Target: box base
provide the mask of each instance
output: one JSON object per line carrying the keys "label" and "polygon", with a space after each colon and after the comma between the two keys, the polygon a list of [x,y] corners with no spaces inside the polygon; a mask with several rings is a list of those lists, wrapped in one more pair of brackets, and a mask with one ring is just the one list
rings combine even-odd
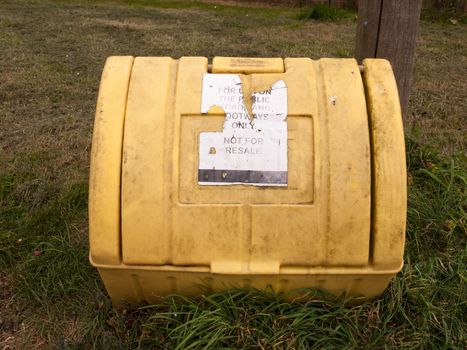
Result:
{"label": "box base", "polygon": [[317,288],[326,290],[335,295],[356,298],[357,303],[380,296],[385,289],[397,271],[378,271],[367,267],[363,268],[314,268],[302,269],[301,273],[288,273],[287,268],[283,269],[285,273],[273,274],[219,274],[210,272],[208,267],[152,266],[131,266],[125,265],[113,266],[93,265],[97,268],[115,307],[133,307],[146,303],[150,304],[159,302],[163,297],[172,294],[179,294],[187,296],[196,296],[205,294],[207,290],[219,291],[234,288],[254,288],[262,290],[271,289],[277,293],[284,293],[285,300],[307,300],[313,297],[312,293],[299,290],[306,288]]}

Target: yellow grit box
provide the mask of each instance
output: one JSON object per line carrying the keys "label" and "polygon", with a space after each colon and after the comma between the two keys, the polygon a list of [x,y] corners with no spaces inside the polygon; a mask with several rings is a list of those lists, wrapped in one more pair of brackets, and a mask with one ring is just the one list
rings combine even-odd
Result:
{"label": "yellow grit box", "polygon": [[173,293],[197,296],[206,286],[216,290],[238,287],[272,288],[279,293],[305,287],[321,287],[333,293],[371,298],[380,295],[403,264],[406,211],[406,172],[403,127],[396,83],[389,62],[379,59],[365,59],[362,74],[355,59],[261,58],[238,58],[216,57],[210,66],[206,57],[109,57],[104,67],[97,104],[92,148],[89,201],[90,261],[98,270],[115,305],[154,302],[161,296]]}

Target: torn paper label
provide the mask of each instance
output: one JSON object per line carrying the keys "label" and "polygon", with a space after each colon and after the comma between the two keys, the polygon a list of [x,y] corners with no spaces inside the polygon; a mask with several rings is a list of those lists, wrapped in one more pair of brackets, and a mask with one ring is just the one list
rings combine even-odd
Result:
{"label": "torn paper label", "polygon": [[240,77],[235,74],[204,74],[203,85],[201,112],[206,113],[215,106],[221,107],[225,113],[223,131],[215,132],[200,132],[198,181],[199,185],[221,185],[244,184],[263,186],[287,186],[287,88],[284,81],[280,80],[271,86],[269,90],[258,92],[252,94],[252,105],[253,117],[251,121],[245,105]]}

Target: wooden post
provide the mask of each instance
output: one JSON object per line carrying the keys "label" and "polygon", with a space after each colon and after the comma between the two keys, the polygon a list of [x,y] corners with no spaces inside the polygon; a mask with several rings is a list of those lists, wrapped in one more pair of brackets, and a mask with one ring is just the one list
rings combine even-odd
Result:
{"label": "wooden post", "polygon": [[408,107],[409,95],[412,78],[413,64],[416,42],[416,38],[422,4],[422,0],[360,0],[359,4],[356,49],[355,55],[360,64],[364,58],[384,58],[390,61],[394,71],[398,87],[403,116],[405,120]]}

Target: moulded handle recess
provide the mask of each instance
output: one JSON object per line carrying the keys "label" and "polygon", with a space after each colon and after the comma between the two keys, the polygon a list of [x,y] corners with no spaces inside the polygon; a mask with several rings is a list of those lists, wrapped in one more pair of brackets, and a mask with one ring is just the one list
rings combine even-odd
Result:
{"label": "moulded handle recess", "polygon": [[282,58],[254,58],[232,57],[216,57],[213,59],[211,71],[213,73],[241,73],[245,74],[258,73],[285,73],[284,63]]}

